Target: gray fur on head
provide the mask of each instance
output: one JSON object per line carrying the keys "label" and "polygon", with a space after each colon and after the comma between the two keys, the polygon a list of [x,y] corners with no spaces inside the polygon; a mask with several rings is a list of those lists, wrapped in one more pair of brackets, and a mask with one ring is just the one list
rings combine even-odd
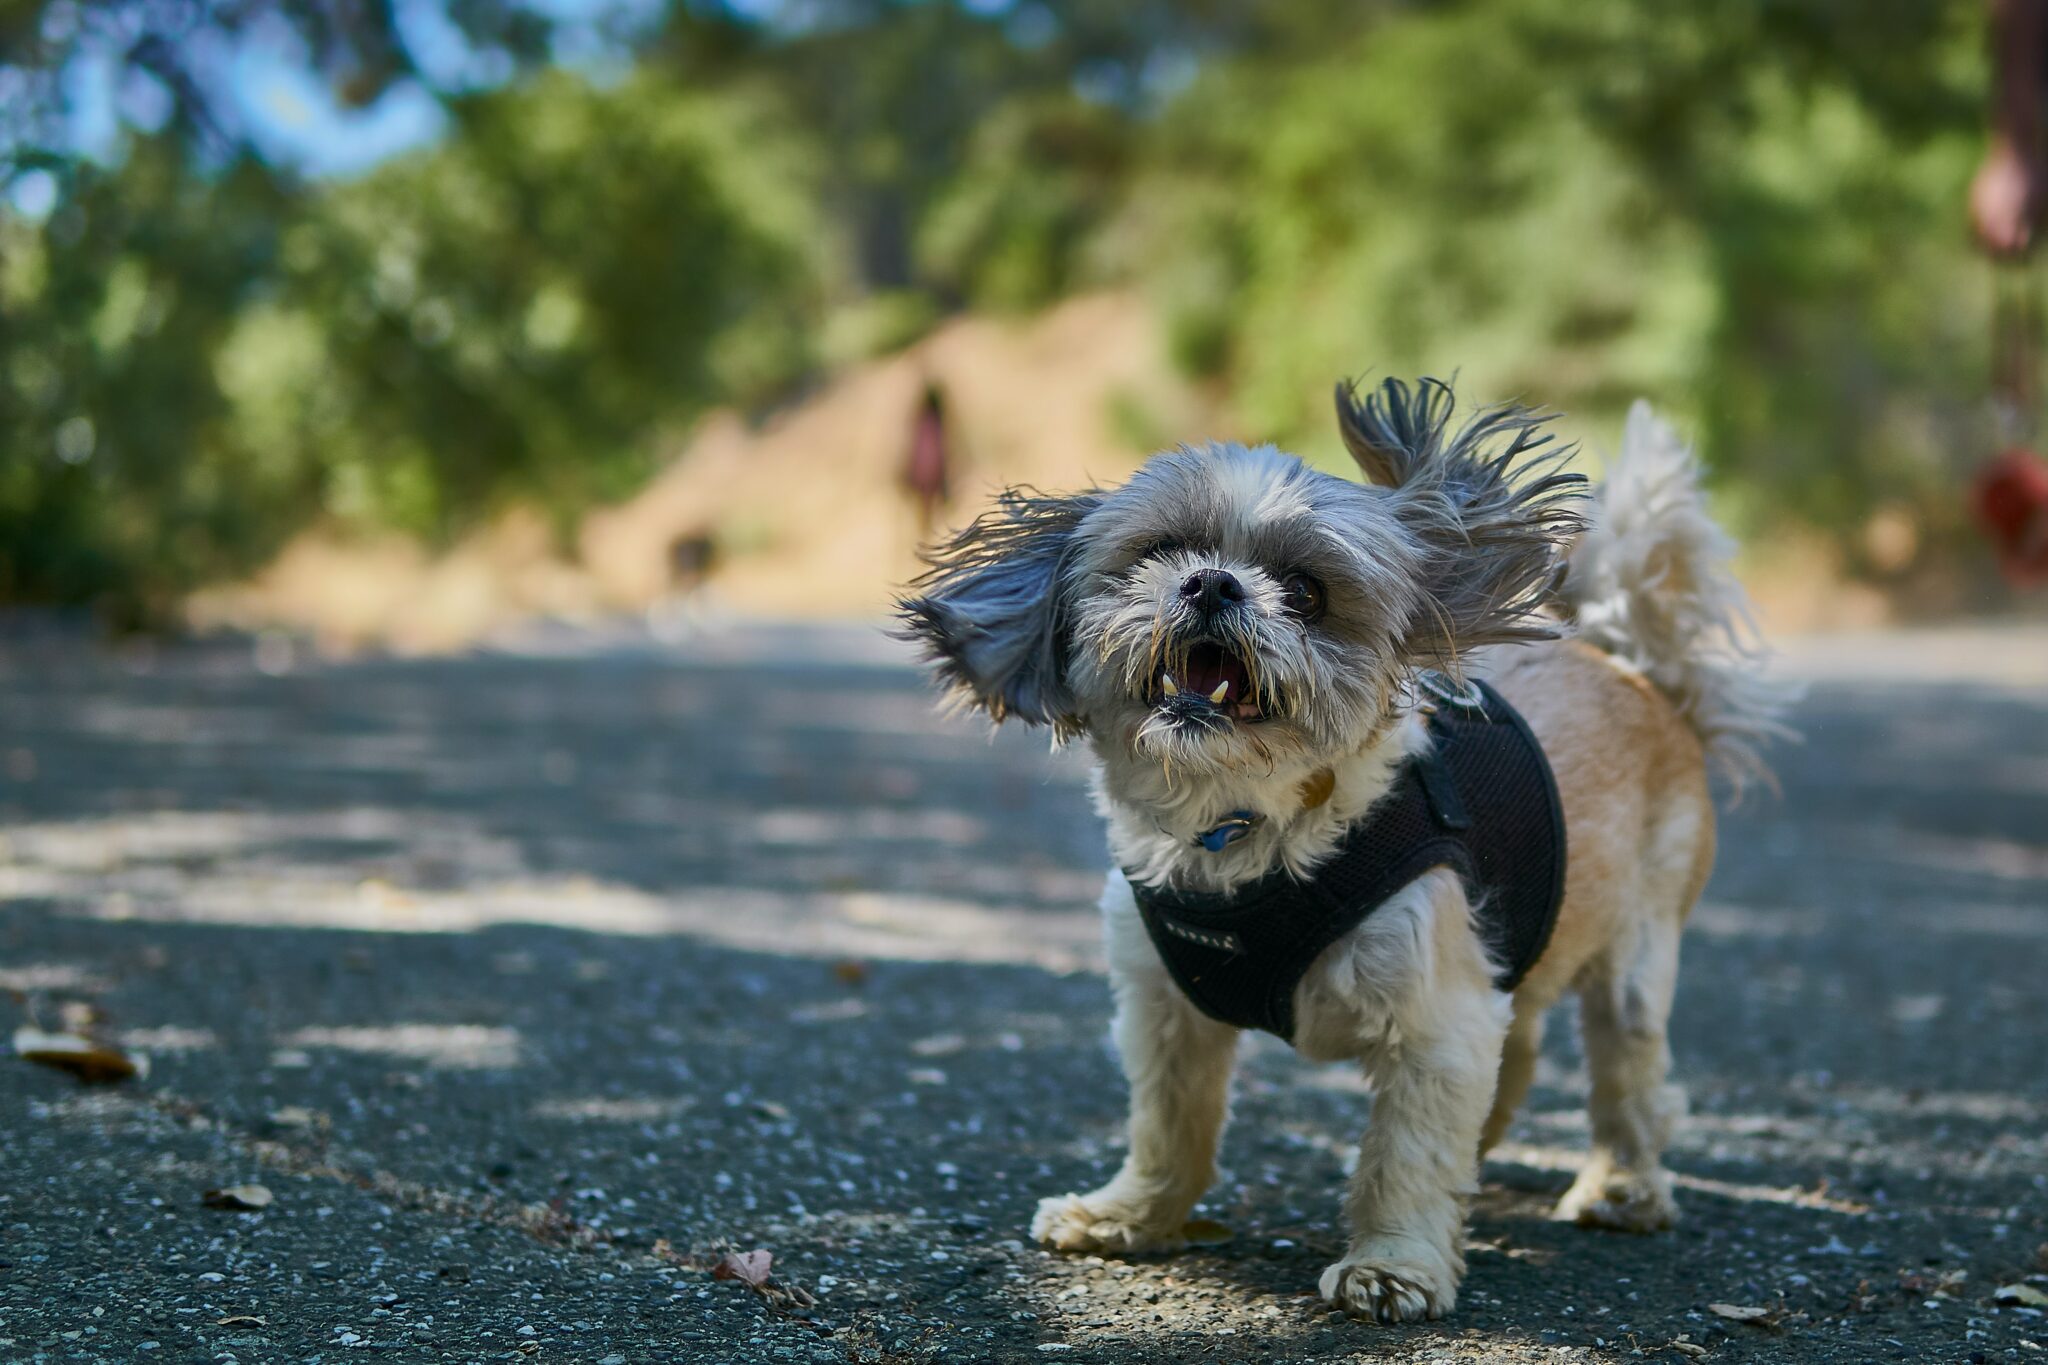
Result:
{"label": "gray fur on head", "polygon": [[1564,547],[1584,529],[1585,476],[1560,469],[1573,448],[1554,448],[1542,427],[1552,416],[1509,403],[1480,409],[1454,428],[1455,401],[1449,384],[1425,377],[1414,388],[1390,378],[1361,400],[1355,384],[1340,383],[1335,390],[1340,429],[1346,446],[1367,476],[1390,491],[1397,515],[1425,547],[1429,560],[1420,573],[1426,599],[1404,642],[1407,655],[1416,662],[1455,667],[1458,655],[1477,646],[1555,637],[1557,627],[1537,615],[1560,578]]}
{"label": "gray fur on head", "polygon": [[[1381,487],[1324,474],[1269,446],[1205,445],[1156,455],[1121,487],[1061,497],[1014,489],[993,510],[927,556],[932,566],[900,608],[908,629],[957,698],[999,720],[1011,717],[1090,737],[1105,761],[1178,776],[1315,763],[1356,749],[1381,731],[1417,667],[1454,667],[1466,649],[1555,633],[1536,613],[1558,570],[1562,542],[1577,531],[1578,476],[1559,473],[1536,416],[1516,407],[1484,410],[1454,429],[1449,389],[1427,380],[1417,390],[1391,383],[1364,400],[1342,390],[1343,434]],[[1209,602],[1187,587],[1211,570],[1233,582],[1228,606]],[[1205,682],[1189,696],[1179,686],[1199,671]]]}
{"label": "gray fur on head", "polygon": [[932,567],[912,584],[923,591],[898,605],[907,626],[902,635],[918,642],[956,697],[999,722],[1013,715],[1031,724],[1065,725],[1074,705],[1065,678],[1066,631],[1063,622],[1062,570],[1073,551],[1075,529],[1104,496],[1094,489],[1072,496],[1049,496],[1028,488],[1004,491],[997,506],[942,545],[923,554]]}

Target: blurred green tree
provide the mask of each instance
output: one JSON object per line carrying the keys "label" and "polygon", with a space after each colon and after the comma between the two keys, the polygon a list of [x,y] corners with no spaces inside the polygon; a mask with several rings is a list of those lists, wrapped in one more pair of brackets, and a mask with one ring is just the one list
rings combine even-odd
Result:
{"label": "blurred green tree", "polygon": [[[1724,489],[1756,526],[1818,525],[1845,541],[1886,503],[1917,502],[1931,530],[1952,522],[1956,473],[1988,440],[1982,395],[1990,280],[1962,232],[1963,188],[1981,135],[1983,18],[1976,0],[1745,0],[1677,12],[1647,0],[1460,0],[1332,6],[1309,0],[818,0],[801,6],[313,0],[0,0],[0,349],[0,600],[104,601],[145,616],[190,584],[246,567],[316,515],[448,536],[513,500],[571,516],[645,476],[655,432],[716,402],[773,403],[823,366],[904,342],[951,307],[1025,311],[1102,281],[1137,282],[1159,299],[1177,358],[1228,396],[1245,428],[1336,460],[1325,407],[1328,378],[1361,370],[1462,372],[1467,390],[1565,407],[1579,432],[1610,432],[1624,402],[1646,392],[1698,430]],[[446,135],[351,182],[312,181],[263,160],[245,108],[215,81],[224,45],[280,34],[345,106],[412,83],[446,105]],[[108,62],[156,92],[160,112],[101,164],[68,142],[79,62]],[[598,25],[615,65],[595,74],[543,68],[569,25]],[[424,61],[423,15],[444,51]]]}
{"label": "blurred green tree", "polygon": [[767,99],[691,93],[654,72],[604,88],[562,72],[455,102],[455,135],[357,181],[298,195],[246,159],[224,176],[192,173],[183,143],[167,134],[138,142],[116,169],[71,162],[59,204],[41,221],[0,208],[0,600],[99,601],[123,620],[151,616],[195,583],[246,568],[317,514],[446,537],[513,500],[571,516],[597,498],[628,492],[650,467],[649,433],[717,401],[765,402],[809,368],[808,329],[828,260],[811,225],[805,145]]}
{"label": "blurred green tree", "polygon": [[760,403],[784,391],[811,366],[808,327],[830,259],[810,221],[813,156],[771,103],[733,90],[700,96],[655,71],[603,88],[558,71],[516,87],[458,101],[452,137],[315,198],[285,233],[276,290],[228,344],[238,407],[274,441],[295,443],[300,461],[329,471],[332,508],[344,516],[445,536],[511,500],[573,516],[595,499],[626,495],[650,472],[649,432],[719,401]]}
{"label": "blurred green tree", "polygon": [[71,166],[60,205],[40,224],[0,209],[0,601],[103,602],[122,621],[136,621],[168,607],[189,584],[248,563],[274,546],[278,533],[315,505],[305,471],[250,449],[234,437],[236,414],[214,381],[215,356],[238,324],[240,310],[275,258],[281,200],[270,177],[249,169],[207,181],[191,174],[176,140],[138,142],[118,170]]}
{"label": "blurred green tree", "polygon": [[1757,526],[1791,520],[1846,534],[1886,501],[1917,500],[1951,526],[1959,471],[1981,452],[1988,274],[1963,235],[1962,195],[1981,136],[1982,16],[1972,3],[1847,5],[1835,0],[1764,0],[1676,12],[1638,0],[1504,0],[1414,7],[1315,57],[1276,63],[1253,54],[1212,64],[1152,129],[1128,210],[1183,363],[1226,380],[1248,426],[1337,458],[1325,413],[1324,376],[1358,369],[1462,371],[1469,390],[1564,406],[1581,430],[1609,430],[1630,398],[1646,393],[1694,424],[1722,482]]}

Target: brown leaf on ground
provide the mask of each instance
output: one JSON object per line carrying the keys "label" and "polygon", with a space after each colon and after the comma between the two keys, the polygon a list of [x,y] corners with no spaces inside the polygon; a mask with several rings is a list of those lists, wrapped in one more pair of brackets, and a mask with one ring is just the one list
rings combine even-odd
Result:
{"label": "brown leaf on ground", "polygon": [[13,1036],[13,1048],[17,1055],[29,1061],[69,1072],[85,1084],[105,1084],[146,1074],[146,1063],[139,1057],[134,1057],[109,1044],[74,1033],[51,1033],[24,1027],[16,1030]]}
{"label": "brown leaf on ground", "polygon": [[1899,1289],[1910,1297],[1928,1299],[1950,1299],[1959,1294],[1968,1278],[1968,1271],[1956,1270],[1942,1274],[1938,1278],[1916,1272],[1900,1272]]}
{"label": "brown leaf on ground", "polygon": [[1727,1320],[1769,1329],[1774,1325],[1775,1315],[1773,1309],[1716,1302],[1707,1306],[1710,1313]]}
{"label": "brown leaf on ground", "polygon": [[864,962],[854,959],[839,959],[832,964],[831,969],[834,978],[843,985],[852,986],[862,986],[867,980],[870,973],[868,965]]}
{"label": "brown leaf on ground", "polygon": [[206,1207],[231,1211],[261,1211],[274,1203],[274,1195],[266,1186],[252,1183],[216,1189],[209,1189],[202,1194],[201,1201]]}
{"label": "brown leaf on ground", "polygon": [[710,1268],[713,1279],[738,1281],[747,1285],[766,1299],[771,1306],[779,1309],[808,1308],[815,1304],[815,1298],[799,1286],[777,1282],[772,1275],[772,1254],[765,1249],[742,1253],[726,1253]]}
{"label": "brown leaf on ground", "polygon": [[757,1289],[764,1287],[771,1279],[772,1254],[764,1249],[743,1253],[727,1253],[711,1270],[714,1280],[739,1280]]}
{"label": "brown leaf on ground", "polygon": [[1997,1288],[1992,1301],[1999,1306],[2017,1306],[2035,1308],[2048,1308],[2048,1293],[2022,1281]]}

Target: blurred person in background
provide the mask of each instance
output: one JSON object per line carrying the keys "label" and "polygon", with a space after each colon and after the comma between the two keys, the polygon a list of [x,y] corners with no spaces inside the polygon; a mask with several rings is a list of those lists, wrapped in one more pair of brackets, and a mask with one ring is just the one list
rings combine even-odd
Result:
{"label": "blurred person in background", "polygon": [[2048,0],[1993,0],[1994,77],[1991,143],[1970,187],[1970,212],[1979,242],[1997,259],[2021,257],[2031,247],[2044,206],[2044,139],[2048,139],[2044,118],[2048,111]]}
{"label": "blurred person in background", "polygon": [[717,541],[711,530],[699,528],[681,533],[672,540],[667,552],[668,590],[646,610],[647,622],[652,635],[665,643],[677,644],[701,631],[707,616],[708,581],[718,562]]}
{"label": "blurred person in background", "polygon": [[950,445],[946,423],[944,395],[937,381],[927,380],[913,421],[909,446],[900,481],[912,501],[917,518],[918,540],[923,541],[929,538],[936,524],[938,515],[949,496]]}
{"label": "blurred person in background", "polygon": [[2002,451],[1980,471],[1972,495],[1975,516],[1995,545],[2005,577],[2018,587],[2048,582],[2048,465],[2030,448],[2038,401],[2040,312],[2035,281],[2021,263],[2031,248],[2047,204],[2048,152],[2048,0],[1994,0],[1992,34],[1995,77],[1990,146],[1971,183],[1969,209],[1978,241],[1999,265],[1994,322],[1992,383]]}

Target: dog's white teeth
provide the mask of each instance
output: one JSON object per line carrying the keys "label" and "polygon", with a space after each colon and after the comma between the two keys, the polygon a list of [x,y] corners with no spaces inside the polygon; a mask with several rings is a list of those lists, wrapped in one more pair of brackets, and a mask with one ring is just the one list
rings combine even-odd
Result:
{"label": "dog's white teeth", "polygon": [[1179,695],[1179,688],[1169,673],[1161,673],[1161,680],[1162,689],[1166,697],[1175,697]]}
{"label": "dog's white teeth", "polygon": [[1229,684],[1227,679],[1218,684],[1214,691],[1209,695],[1209,699],[1212,703],[1221,705],[1226,699],[1229,691]]}

